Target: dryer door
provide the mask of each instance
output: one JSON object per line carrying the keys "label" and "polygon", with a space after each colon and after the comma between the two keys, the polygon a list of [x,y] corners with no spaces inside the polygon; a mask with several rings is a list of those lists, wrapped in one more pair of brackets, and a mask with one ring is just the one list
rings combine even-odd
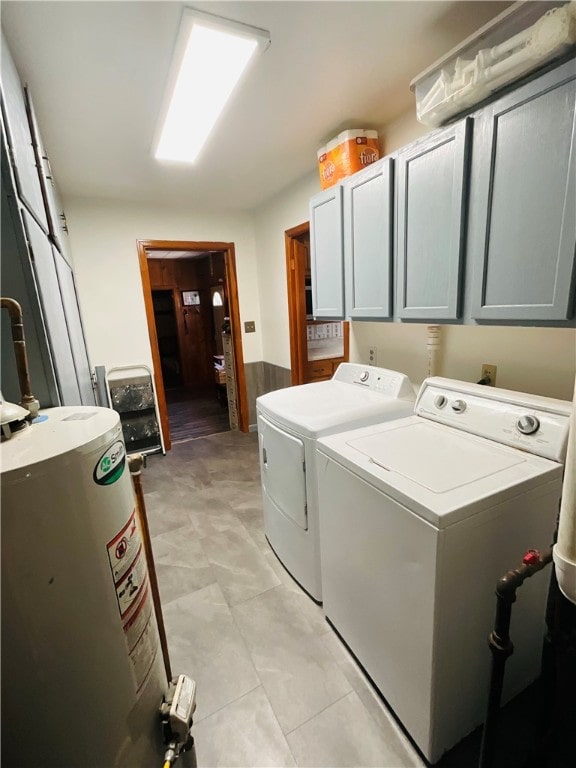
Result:
{"label": "dryer door", "polygon": [[259,437],[262,484],[269,497],[283,514],[304,530],[308,528],[307,516],[305,450],[303,440],[280,429],[259,414]]}

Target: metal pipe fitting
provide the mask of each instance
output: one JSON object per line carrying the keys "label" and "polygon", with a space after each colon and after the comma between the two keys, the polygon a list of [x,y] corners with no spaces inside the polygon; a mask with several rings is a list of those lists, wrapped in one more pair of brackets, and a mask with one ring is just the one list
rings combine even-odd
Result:
{"label": "metal pipe fitting", "polygon": [[39,402],[32,394],[25,338],[24,334],[23,315],[21,307],[19,303],[13,299],[2,297],[0,300],[0,308],[7,309],[10,317],[12,336],[15,354],[18,377],[21,395],[21,405],[28,410],[31,415],[30,418],[35,418],[38,413],[39,407]]}

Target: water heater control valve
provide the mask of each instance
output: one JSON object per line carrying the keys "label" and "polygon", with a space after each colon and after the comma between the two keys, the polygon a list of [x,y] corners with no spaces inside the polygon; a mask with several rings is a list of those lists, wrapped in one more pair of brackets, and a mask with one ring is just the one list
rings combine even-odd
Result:
{"label": "water heater control valve", "polygon": [[160,706],[160,713],[162,724],[164,741],[168,748],[166,755],[166,761],[171,765],[181,753],[193,748],[194,742],[191,731],[192,726],[193,714],[196,708],[196,682],[185,675],[180,675],[173,679]]}

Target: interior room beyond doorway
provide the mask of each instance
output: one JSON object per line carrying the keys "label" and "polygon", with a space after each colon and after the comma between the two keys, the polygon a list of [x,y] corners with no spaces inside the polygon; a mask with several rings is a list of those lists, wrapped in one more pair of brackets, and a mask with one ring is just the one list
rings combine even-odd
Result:
{"label": "interior room beyond doorway", "polygon": [[178,442],[240,427],[238,413],[239,388],[237,382],[239,369],[243,372],[242,353],[235,335],[237,299],[233,245],[224,243],[189,243],[166,241],[139,242],[140,262],[154,364],[155,379],[160,415],[165,443]]}

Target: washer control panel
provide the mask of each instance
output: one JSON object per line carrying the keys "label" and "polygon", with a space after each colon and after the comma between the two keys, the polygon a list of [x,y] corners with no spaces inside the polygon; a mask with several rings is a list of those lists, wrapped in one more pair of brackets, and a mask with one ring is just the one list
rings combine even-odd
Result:
{"label": "washer control panel", "polygon": [[463,382],[433,377],[424,381],[419,393],[415,410],[416,415],[557,461],[563,461],[566,450],[571,406],[570,402]]}

